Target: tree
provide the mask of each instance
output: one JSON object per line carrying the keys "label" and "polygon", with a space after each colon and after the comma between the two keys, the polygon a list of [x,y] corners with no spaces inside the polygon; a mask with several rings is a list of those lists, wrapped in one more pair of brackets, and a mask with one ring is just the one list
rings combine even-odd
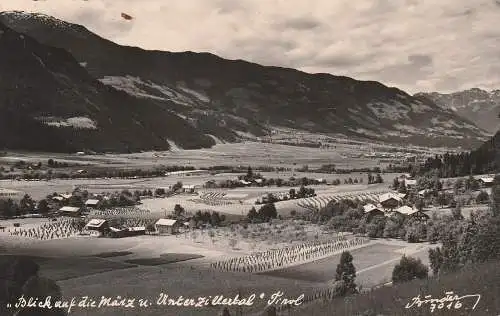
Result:
{"label": "tree", "polygon": [[442,248],[438,247],[434,249],[433,248],[429,249],[429,256],[430,266],[434,275],[438,274],[441,268],[443,261],[443,256],[441,252],[441,249]]}
{"label": "tree", "polygon": [[231,316],[228,308],[226,307],[228,306],[225,306],[222,311],[221,314],[221,316]]}
{"label": "tree", "polygon": [[162,196],[166,194],[164,193],[166,193],[164,188],[157,188],[155,191],[155,196]]}
{"label": "tree", "polygon": [[50,209],[48,203],[46,199],[43,199],[38,202],[38,208],[37,206],[38,212],[38,213],[43,214],[44,214],[48,213]]}
{"label": "tree", "polygon": [[397,177],[393,179],[393,183],[392,188],[394,190],[398,190],[399,186],[400,188],[400,183]]}
{"label": "tree", "polygon": [[401,259],[399,263],[394,267],[392,275],[392,283],[401,283],[410,281],[414,279],[424,279],[428,277],[428,268],[422,263],[420,259],[416,259],[412,257],[407,257],[405,254]]}
{"label": "tree", "polygon": [[457,203],[456,207],[452,209],[452,217],[457,220],[460,220],[464,218],[461,211],[461,203]]}
{"label": "tree", "polygon": [[289,192],[290,199],[295,199],[296,195],[296,192],[294,188],[291,188],[289,191]]}
{"label": "tree", "polygon": [[250,165],[247,170],[246,179],[246,180],[253,179],[254,173],[253,175],[253,171]]}
{"label": "tree", "polygon": [[271,219],[273,219],[277,218],[277,211],[275,206],[274,203],[269,203],[264,205],[259,209],[258,213],[258,217],[263,221],[267,222]]}
{"label": "tree", "polygon": [[344,284],[341,290],[341,296],[357,293],[357,288],[355,282],[356,270],[353,264],[353,258],[349,251],[345,251],[341,253],[340,263],[337,265],[335,279],[337,281],[342,281]]}
{"label": "tree", "polygon": [[31,213],[34,210],[35,204],[34,200],[27,194],[26,193],[22,199],[21,198],[20,205],[20,212],[23,214]]}
{"label": "tree", "polygon": [[496,183],[495,183],[491,191],[491,210],[494,216],[500,216],[500,184]]}
{"label": "tree", "polygon": [[237,239],[233,238],[229,240],[229,246],[233,249],[237,246],[238,242]]}
{"label": "tree", "polygon": [[385,227],[387,218],[383,215],[375,215],[371,220],[366,226],[366,232],[369,238],[379,238],[383,237]]}
{"label": "tree", "polygon": [[177,218],[183,216],[185,212],[185,209],[179,204],[175,204],[174,209],[174,216]]}
{"label": "tree", "polygon": [[251,221],[253,221],[257,219],[258,218],[258,214],[255,208],[256,207],[252,207],[249,212],[248,211],[247,218]]}
{"label": "tree", "polygon": [[375,181],[375,183],[383,183],[383,179],[380,174],[381,173],[377,173]]}
{"label": "tree", "polygon": [[485,191],[480,191],[480,192],[476,197],[476,203],[480,204],[484,203],[487,203],[489,200],[489,196],[487,192]]}

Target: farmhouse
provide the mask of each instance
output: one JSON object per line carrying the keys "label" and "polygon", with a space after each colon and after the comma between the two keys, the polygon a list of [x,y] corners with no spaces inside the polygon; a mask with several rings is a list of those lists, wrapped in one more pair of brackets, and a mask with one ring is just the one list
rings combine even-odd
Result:
{"label": "farmhouse", "polygon": [[401,201],[401,199],[399,196],[399,195],[392,193],[386,193],[379,196],[379,201],[382,207],[386,208],[387,209],[393,209],[397,207]]}
{"label": "farmhouse", "polygon": [[194,185],[183,185],[182,188],[183,192],[186,193],[194,193],[195,191],[196,186]]}
{"label": "farmhouse", "polygon": [[67,216],[80,216],[81,214],[81,209],[78,207],[65,206],[61,208],[60,207],[59,211],[62,215]]}
{"label": "farmhouse", "polygon": [[409,216],[420,219],[424,219],[424,220],[429,218],[429,216],[421,211],[418,210],[409,206],[405,205],[406,206],[402,206],[394,210],[392,213],[398,213],[404,215]]}
{"label": "farmhouse", "polygon": [[109,224],[107,220],[101,219],[92,219],[86,224],[85,229],[95,231],[97,231],[103,234],[107,231],[109,231]]}
{"label": "farmhouse", "polygon": [[93,208],[97,208],[99,206],[100,202],[98,199],[89,199],[85,202],[85,206],[88,207]]}
{"label": "farmhouse", "polygon": [[405,182],[405,186],[407,190],[408,188],[408,190],[416,187],[417,183],[417,181],[413,179],[406,179]]}
{"label": "farmhouse", "polygon": [[363,207],[365,215],[368,220],[368,221],[373,217],[379,215],[384,215],[384,212],[378,207],[372,204],[367,204],[363,206]]}
{"label": "farmhouse", "polygon": [[479,178],[479,183],[480,183],[482,187],[489,187],[493,186],[494,182],[494,178],[492,177],[483,177]]}
{"label": "farmhouse", "polygon": [[173,219],[159,219],[155,224],[155,230],[160,234],[174,234],[179,232],[179,228],[182,224],[178,221]]}

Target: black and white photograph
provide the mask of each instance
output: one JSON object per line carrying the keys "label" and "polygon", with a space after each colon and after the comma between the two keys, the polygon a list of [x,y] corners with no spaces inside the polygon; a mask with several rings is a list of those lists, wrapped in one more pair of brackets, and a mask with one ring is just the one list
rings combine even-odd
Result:
{"label": "black and white photograph", "polygon": [[0,316],[420,316],[427,315],[500,316],[500,0],[53,0],[0,0]]}

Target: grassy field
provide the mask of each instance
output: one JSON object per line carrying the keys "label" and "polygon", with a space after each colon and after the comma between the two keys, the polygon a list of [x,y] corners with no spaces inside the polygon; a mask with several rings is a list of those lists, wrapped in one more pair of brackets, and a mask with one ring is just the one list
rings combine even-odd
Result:
{"label": "grassy field", "polygon": [[[265,273],[267,275],[293,279],[317,282],[327,282],[334,279],[337,265],[340,261],[340,253],[332,256],[312,262],[292,267]],[[358,272],[383,263],[389,260],[402,257],[400,253],[394,251],[404,248],[400,246],[381,244],[373,244],[350,251],[353,257],[353,262]],[[374,284],[367,284],[361,276],[361,280],[357,280],[360,285],[367,286]]]}
{"label": "grassy field", "polygon": [[[453,274],[441,276],[437,279],[417,280],[404,284],[388,287],[383,287],[367,293],[345,299],[338,299],[327,302],[315,302],[292,311],[289,315],[297,316],[302,315],[318,316],[329,315],[347,316],[356,315],[385,315],[389,316],[424,315],[462,315],[495,316],[500,314],[500,302],[498,298],[500,294],[500,269],[498,269],[500,262],[495,261],[487,263],[475,265]],[[437,309],[431,314],[430,304],[425,304],[420,307],[405,308],[406,304],[411,303],[413,297],[430,295],[437,299],[444,298],[447,291],[452,291],[459,296],[479,294],[481,297],[476,309],[472,310],[475,300],[474,298],[466,298],[462,300],[463,306],[457,310],[452,307],[450,311],[446,307],[441,310]]]}

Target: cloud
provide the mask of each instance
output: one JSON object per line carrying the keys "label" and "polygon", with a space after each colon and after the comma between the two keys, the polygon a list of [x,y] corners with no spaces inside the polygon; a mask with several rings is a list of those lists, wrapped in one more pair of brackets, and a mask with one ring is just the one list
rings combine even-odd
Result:
{"label": "cloud", "polygon": [[[409,92],[436,90],[446,92],[473,87],[500,88],[500,72],[496,71],[500,62],[500,29],[492,27],[500,20],[500,0],[355,0],[310,0],[189,0],[49,0],[43,1],[21,0],[0,0],[0,9],[35,11],[52,15],[68,21],[81,24],[100,35],[121,44],[171,51],[206,51],[231,59],[243,59],[267,65],[291,67],[310,72],[324,72],[352,77],[363,80],[377,80],[389,85],[399,87]],[[125,21],[120,16],[122,11],[134,17],[133,21]]]}

